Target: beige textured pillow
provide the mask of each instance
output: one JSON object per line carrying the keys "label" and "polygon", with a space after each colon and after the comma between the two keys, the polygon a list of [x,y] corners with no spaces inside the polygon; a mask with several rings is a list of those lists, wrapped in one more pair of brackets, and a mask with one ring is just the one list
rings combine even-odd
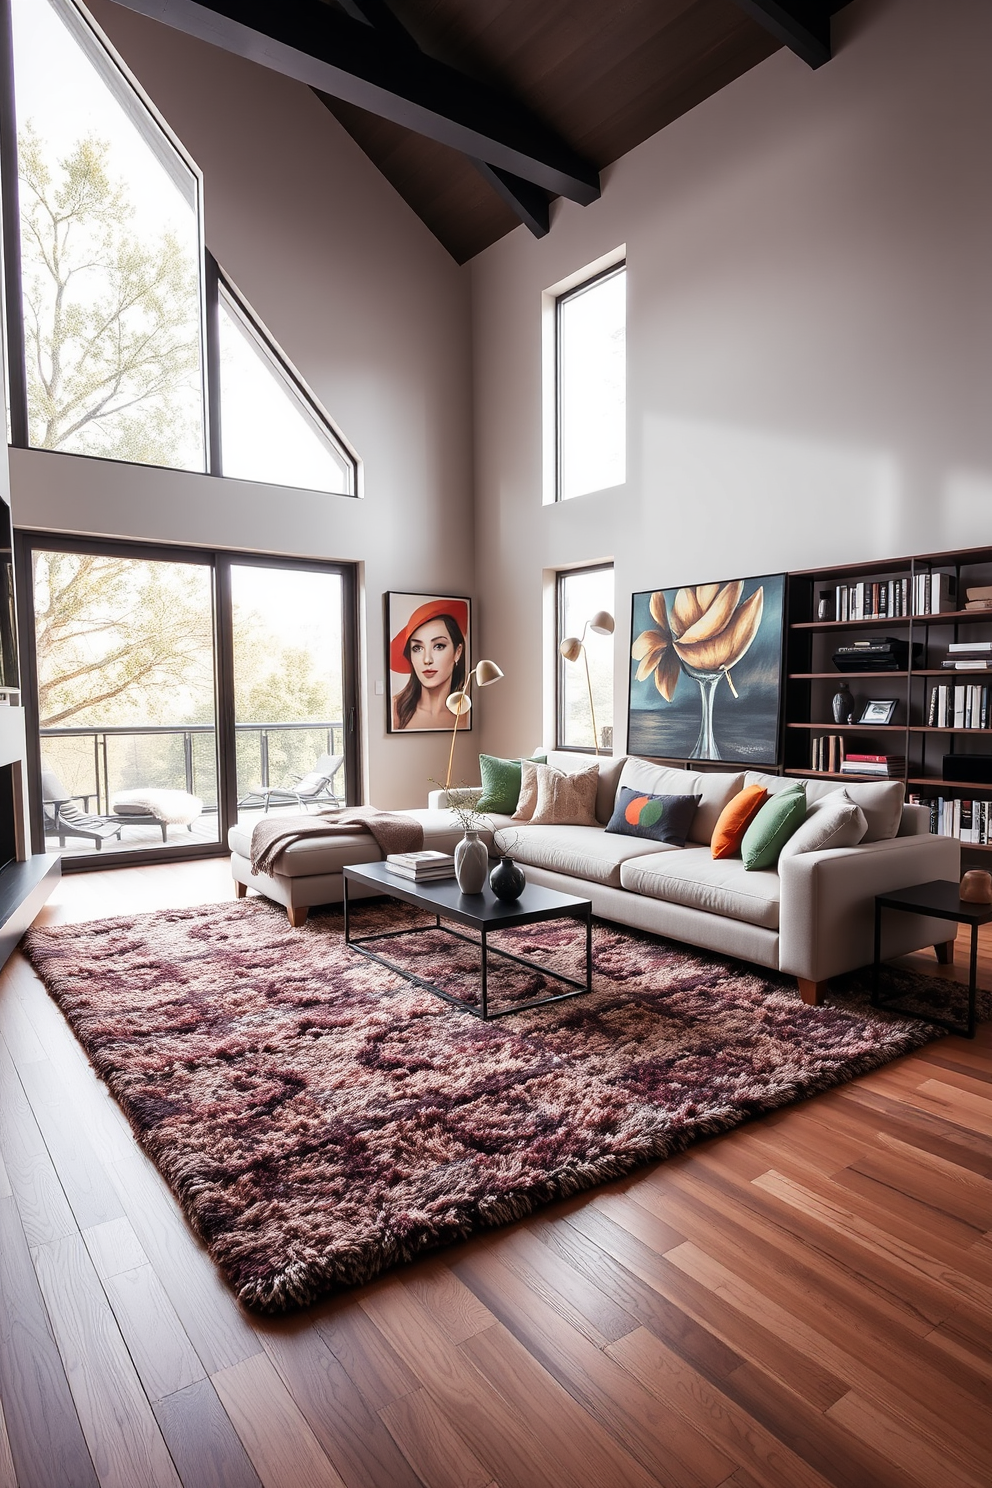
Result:
{"label": "beige textured pillow", "polygon": [[537,802],[531,820],[532,824],[597,826],[596,805],[599,772],[597,764],[580,772],[565,773],[549,765],[534,765],[537,782]]}
{"label": "beige textured pillow", "polygon": [[514,821],[530,821],[536,808],[538,791],[536,765],[529,760],[521,759],[521,787],[519,795],[517,808],[512,817]]}

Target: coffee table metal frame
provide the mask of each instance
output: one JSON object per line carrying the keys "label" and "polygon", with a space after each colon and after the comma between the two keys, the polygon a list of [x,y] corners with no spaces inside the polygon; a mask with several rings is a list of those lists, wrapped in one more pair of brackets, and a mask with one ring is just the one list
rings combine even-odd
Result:
{"label": "coffee table metal frame", "polygon": [[[961,901],[959,885],[953,881],[937,880],[875,896],[873,981],[871,1001],[873,1005],[910,1016],[921,1017],[962,1036],[975,1037],[976,1008],[978,928],[992,919],[992,905]],[[938,1016],[897,1008],[890,999],[882,1001],[878,991],[878,974],[881,961],[881,913],[883,909],[913,913],[971,925],[968,1020],[966,1029]]]}
{"label": "coffee table metal frame", "polygon": [[[343,868],[343,903],[345,943],[363,955],[473,1016],[488,1021],[586,994],[592,991],[592,902],[535,885],[527,885],[520,899],[511,904],[501,903],[487,886],[477,895],[462,895],[454,878],[422,883],[404,880],[388,870],[383,863],[375,862]],[[370,943],[430,930],[439,930],[481,948],[480,984],[481,1008],[474,1007],[436,984],[420,977],[369,948]],[[581,981],[488,943],[491,932],[509,929],[563,917],[573,917],[585,923],[585,980]],[[349,881],[380,892],[433,914],[434,923],[364,936],[352,935]],[[567,984],[573,990],[520,1003],[495,1012],[489,1010],[489,957],[491,953]],[[442,923],[442,917],[477,931],[480,940]]]}

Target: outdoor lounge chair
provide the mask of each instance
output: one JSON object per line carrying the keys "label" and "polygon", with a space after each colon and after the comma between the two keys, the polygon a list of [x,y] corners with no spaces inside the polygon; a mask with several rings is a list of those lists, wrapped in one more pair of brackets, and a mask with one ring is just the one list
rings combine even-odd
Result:
{"label": "outdoor lounge chair", "polygon": [[268,812],[270,805],[297,805],[303,811],[312,803],[325,803],[344,804],[344,798],[336,794],[332,788],[332,780],[344,761],[343,754],[332,755],[326,754],[318,759],[312,771],[296,780],[291,786],[281,787],[260,786],[254,789],[241,805],[249,805],[260,799],[264,804],[264,811]]}
{"label": "outdoor lounge chair", "polygon": [[[102,850],[103,842],[112,838],[121,839],[121,826],[102,815],[90,815],[87,811],[91,794],[70,795],[54,771],[42,768],[42,787],[45,833],[58,836],[59,846],[65,848],[67,836],[87,838],[95,842],[97,850]],[[83,810],[79,807],[78,802],[83,802]]]}

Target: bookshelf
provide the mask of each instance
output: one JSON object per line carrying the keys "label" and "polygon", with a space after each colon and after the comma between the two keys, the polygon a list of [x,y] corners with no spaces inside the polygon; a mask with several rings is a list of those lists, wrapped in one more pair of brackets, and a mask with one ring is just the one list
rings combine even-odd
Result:
{"label": "bookshelf", "polygon": [[[968,588],[992,586],[992,547],[861,564],[843,565],[789,574],[782,759],[784,773],[839,781],[880,778],[812,766],[814,738],[840,736],[846,756],[854,753],[896,756],[907,793],[925,803],[940,802],[941,828],[958,836],[963,814],[967,833],[972,826],[987,837],[983,843],[962,835],[962,849],[976,853],[987,867],[992,839],[992,672],[944,668],[949,646],[992,642],[992,610],[964,609]],[[855,672],[838,670],[831,659],[840,646],[890,640],[897,643],[900,665]],[[831,714],[832,697],[844,680],[855,697],[855,720],[869,700],[896,700],[891,723],[835,723]],[[968,728],[954,711],[954,687],[973,688]],[[934,687],[950,687],[949,712],[932,716],[931,694]],[[853,607],[855,594],[863,604],[866,591],[875,605],[897,612],[875,615]],[[829,599],[829,619],[817,612],[822,597]],[[912,613],[930,597],[930,613]]]}

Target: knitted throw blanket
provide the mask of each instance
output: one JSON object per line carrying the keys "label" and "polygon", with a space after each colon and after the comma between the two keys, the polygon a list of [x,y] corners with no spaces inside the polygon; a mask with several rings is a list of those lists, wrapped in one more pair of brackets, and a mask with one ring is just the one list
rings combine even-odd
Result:
{"label": "knitted throw blanket", "polygon": [[348,835],[358,831],[366,831],[372,834],[384,857],[391,853],[417,851],[423,848],[423,826],[413,818],[399,813],[382,812],[371,806],[349,808],[328,808],[314,815],[294,816],[277,821],[269,819],[258,820],[253,830],[251,844],[251,873],[271,873],[280,855],[292,844],[305,839]]}

